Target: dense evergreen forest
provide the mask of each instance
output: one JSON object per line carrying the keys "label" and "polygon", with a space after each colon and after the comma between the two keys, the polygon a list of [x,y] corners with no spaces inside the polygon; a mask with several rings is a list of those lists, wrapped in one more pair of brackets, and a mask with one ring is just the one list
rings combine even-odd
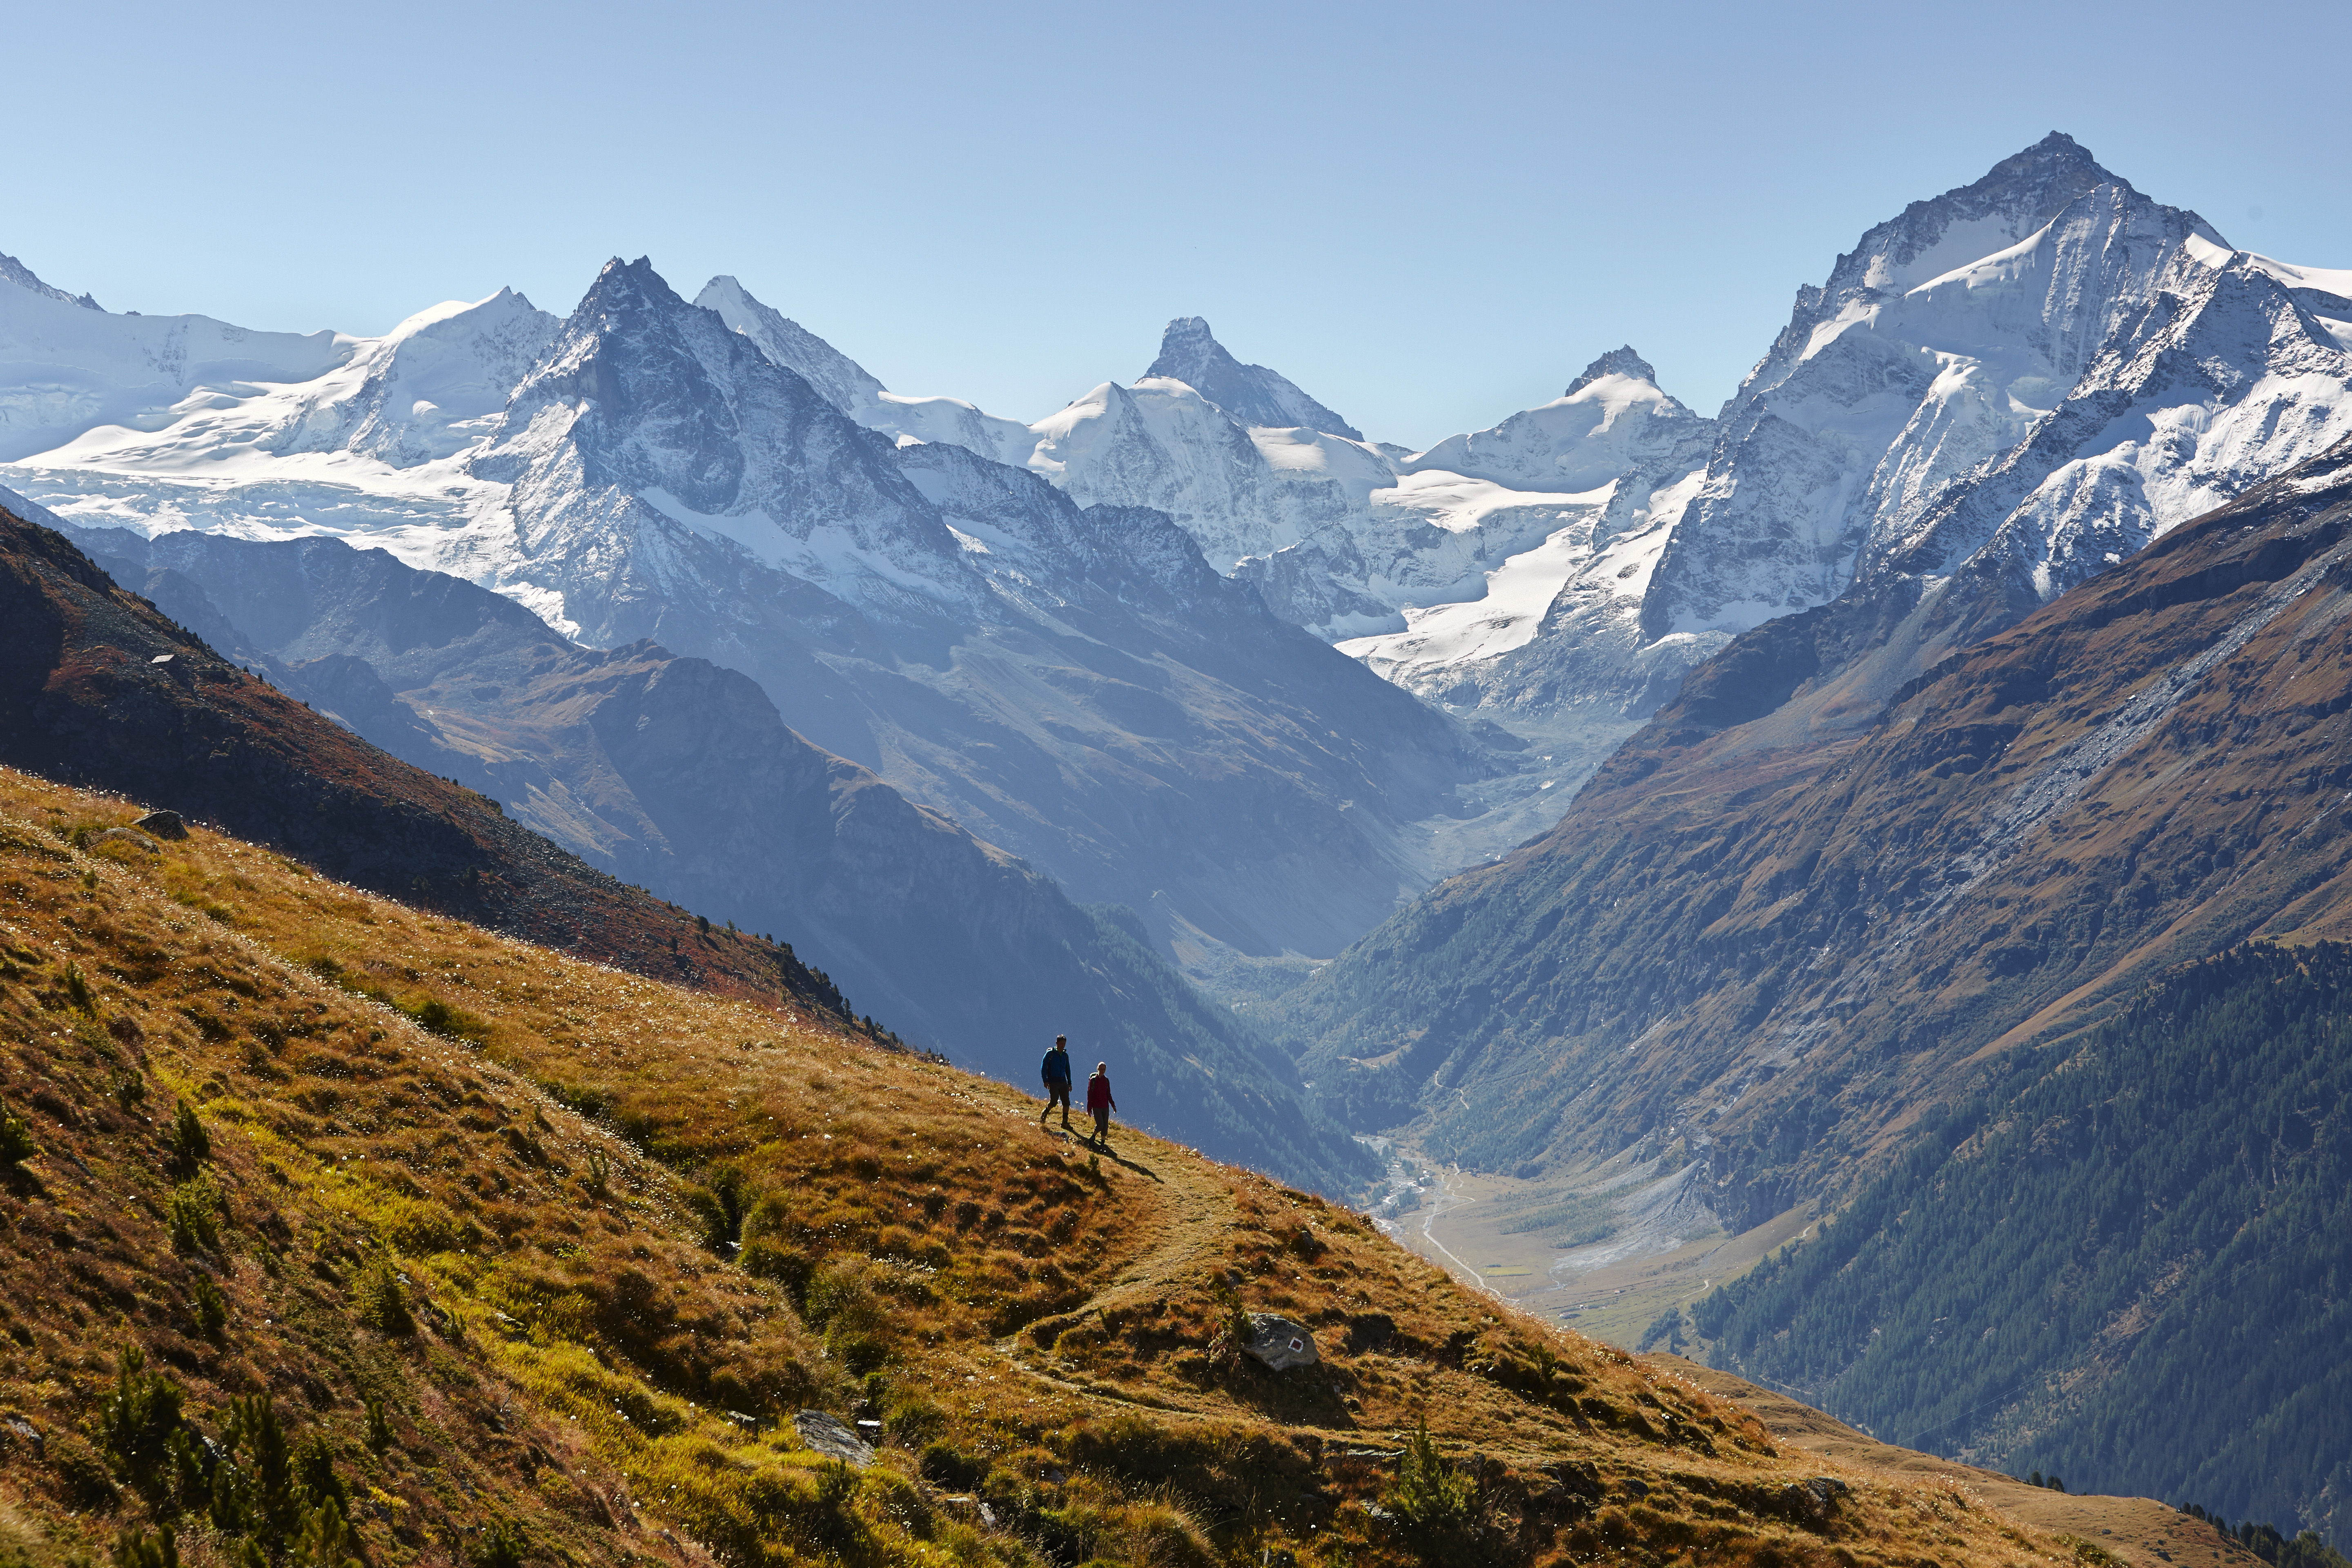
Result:
{"label": "dense evergreen forest", "polygon": [[[2197,1500],[2231,1517],[2294,1521],[2343,1546],[2352,1521],[2352,946],[2288,949],[2255,942],[2171,973],[2119,1017],[2086,1036],[1993,1062],[1972,1100],[1948,1110],[1832,1225],[1697,1303],[1693,1318],[1715,1363],[1786,1386],[1884,1439],[2021,1473],[2028,1466],[2065,1475],[2074,1489]],[[2274,1551],[2300,1559],[2296,1542],[2282,1535]]]}

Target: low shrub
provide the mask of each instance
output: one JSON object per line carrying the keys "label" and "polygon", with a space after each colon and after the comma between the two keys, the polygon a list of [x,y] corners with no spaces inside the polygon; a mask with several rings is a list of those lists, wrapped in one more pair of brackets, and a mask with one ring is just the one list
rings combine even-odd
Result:
{"label": "low shrub", "polygon": [[922,1447],[918,1468],[923,1478],[940,1487],[958,1492],[970,1492],[978,1488],[988,1474],[991,1467],[988,1458],[966,1455],[947,1442],[932,1441]]}
{"label": "low shrub", "polygon": [[38,1152],[28,1127],[4,1104],[0,1104],[0,1167],[12,1167],[31,1157]]}
{"label": "low shrub", "polygon": [[177,1102],[170,1141],[173,1164],[176,1172],[184,1176],[193,1176],[212,1153],[209,1133],[194,1110],[184,1100]]}
{"label": "low shrub", "polygon": [[95,1426],[100,1446],[116,1469],[141,1489],[153,1494],[167,1484],[170,1439],[182,1428],[184,1391],[166,1373],[146,1371],[144,1351],[134,1345],[122,1351],[117,1382],[101,1403]]}
{"label": "low shrub", "polygon": [[387,1335],[404,1337],[414,1333],[415,1322],[403,1289],[399,1274],[390,1258],[378,1258],[366,1266],[355,1291],[354,1310],[362,1321]]}
{"label": "low shrub", "polygon": [[228,1308],[226,1297],[210,1278],[199,1274],[190,1290],[190,1315],[199,1337],[216,1342],[222,1338],[228,1319]]}
{"label": "low shrub", "polygon": [[219,1246],[219,1227],[226,1212],[226,1199],[208,1173],[200,1173],[174,1186],[166,1202],[165,1222],[174,1248],[183,1251],[215,1251]]}

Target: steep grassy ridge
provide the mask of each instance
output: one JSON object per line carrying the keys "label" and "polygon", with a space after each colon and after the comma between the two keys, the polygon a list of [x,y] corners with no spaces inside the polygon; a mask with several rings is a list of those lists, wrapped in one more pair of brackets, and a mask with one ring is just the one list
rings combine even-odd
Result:
{"label": "steep grassy ridge", "polygon": [[[156,846],[122,832],[123,803],[0,773],[0,1550],[57,1563],[123,1530],[176,1529],[182,1562],[628,1563],[1209,1565],[1288,1552],[1327,1568],[1413,1560],[1832,1565],[2033,1563],[2068,1558],[2068,1544],[2010,1524],[1960,1484],[1927,1486],[1797,1456],[1677,1375],[1508,1314],[1391,1246],[1349,1212],[1151,1139],[1121,1135],[1106,1156],[1038,1130],[1024,1096],[846,1033],[828,1014],[654,984],[351,889],[277,854],[206,832]],[[1327,1358],[1278,1375],[1233,1353],[1234,1317],[1240,1309],[1279,1310],[1313,1327]],[[881,1452],[862,1472],[831,1465],[793,1435],[794,1410],[873,1418]]]}

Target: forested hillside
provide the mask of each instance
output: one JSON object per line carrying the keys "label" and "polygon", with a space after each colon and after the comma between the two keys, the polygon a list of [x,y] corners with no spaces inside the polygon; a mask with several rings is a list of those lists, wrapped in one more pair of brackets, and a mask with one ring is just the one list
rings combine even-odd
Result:
{"label": "forested hillside", "polygon": [[2231,1518],[2295,1520],[2343,1539],[2352,1472],[2352,947],[2326,942],[2298,950],[2255,942],[2173,972],[2114,1021],[2084,1036],[1990,1062],[1982,1091],[1926,1129],[1909,1153],[1820,1234],[1699,1302],[1694,1316],[1717,1363],[1801,1390],[1811,1401],[1893,1441],[2015,1471],[2045,1470],[2081,1489],[2196,1500]]}

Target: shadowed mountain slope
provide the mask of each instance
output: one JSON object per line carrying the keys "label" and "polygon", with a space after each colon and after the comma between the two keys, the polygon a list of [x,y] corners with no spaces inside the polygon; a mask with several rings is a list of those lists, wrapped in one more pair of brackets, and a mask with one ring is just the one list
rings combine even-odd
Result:
{"label": "shadowed mountain slope", "polygon": [[2231,1517],[2294,1521],[2342,1542],[2352,1468],[2352,1370],[2342,1355],[2352,1310],[2336,1284],[2352,1267],[2352,948],[2326,942],[2294,950],[2255,943],[2179,968],[2099,1029],[1991,1059],[1982,1089],[1930,1122],[1911,1150],[1821,1233],[1698,1303],[1694,1316],[1716,1359],[1794,1390],[1878,1434],[2008,1470],[2059,1473],[2079,1488],[2195,1500]]}
{"label": "shadowed mountain slope", "polygon": [[493,800],[395,759],[226,660],[111,580],[61,534],[0,508],[0,762],[54,778],[105,789],[253,837],[362,888],[397,896],[622,967],[733,991],[840,1005],[835,988],[781,950],[724,933],[699,932],[691,916],[592,868],[504,816]]}

